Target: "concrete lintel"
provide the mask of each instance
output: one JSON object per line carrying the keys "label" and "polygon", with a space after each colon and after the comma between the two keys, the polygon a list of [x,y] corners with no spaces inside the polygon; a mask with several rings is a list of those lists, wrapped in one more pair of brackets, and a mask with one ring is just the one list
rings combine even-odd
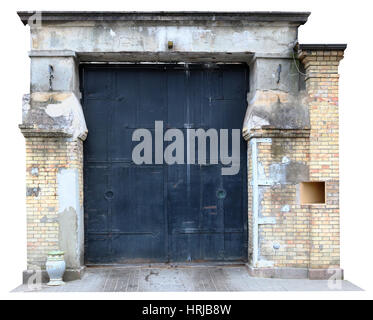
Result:
{"label": "concrete lintel", "polygon": [[139,63],[144,62],[148,63],[155,62],[163,62],[165,63],[170,62],[172,63],[177,62],[204,63],[202,62],[229,63],[241,63],[239,62],[250,63],[255,53],[249,51],[243,52],[225,51],[227,52],[192,52],[172,51],[168,52],[132,51],[121,52],[79,52],[78,55],[79,61],[83,63],[88,62],[104,62],[115,63],[119,62],[130,63]]}
{"label": "concrete lintel", "polygon": [[[77,54],[80,62],[151,62],[244,62],[249,64],[258,59],[275,59],[292,60],[293,56],[286,54],[258,53],[250,52],[249,51],[243,52],[230,51],[222,52],[183,52],[179,51],[175,52],[159,52],[130,51],[126,52],[80,52]],[[56,50],[34,50],[32,56],[43,57],[69,56],[69,51],[63,52]],[[73,50],[70,52],[76,54]]]}
{"label": "concrete lintel", "polygon": [[168,11],[141,12],[109,11],[23,11],[19,11],[18,14],[24,25],[28,24],[30,19],[36,13],[41,13],[42,21],[47,22],[63,22],[86,21],[102,21],[106,22],[115,21],[115,22],[122,21],[167,22],[182,22],[187,23],[199,21],[204,22],[268,22],[283,22],[292,23],[298,25],[302,25],[307,22],[310,12],[285,12],[263,11],[241,12],[219,12],[185,11],[174,12]]}

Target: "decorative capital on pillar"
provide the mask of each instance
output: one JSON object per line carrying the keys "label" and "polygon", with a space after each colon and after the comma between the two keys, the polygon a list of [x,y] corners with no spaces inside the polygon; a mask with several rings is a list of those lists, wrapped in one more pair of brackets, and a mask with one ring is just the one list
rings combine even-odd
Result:
{"label": "decorative capital on pillar", "polygon": [[347,44],[298,44],[295,48],[298,52],[298,56],[299,60],[303,63],[306,71],[306,78],[323,78],[327,74],[338,74],[338,70],[339,62],[344,58],[344,52],[347,47]]}
{"label": "decorative capital on pillar", "polygon": [[23,99],[22,116],[22,123],[20,126],[21,131],[25,137],[70,137],[74,139],[79,139],[84,141],[87,135],[88,131],[80,102],[73,92],[33,92],[35,93],[25,95]]}

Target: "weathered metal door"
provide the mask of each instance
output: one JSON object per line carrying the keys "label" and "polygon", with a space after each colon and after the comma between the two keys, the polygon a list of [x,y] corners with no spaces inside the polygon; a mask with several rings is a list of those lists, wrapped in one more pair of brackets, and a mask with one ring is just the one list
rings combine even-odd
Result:
{"label": "weathered metal door", "polygon": [[[165,131],[170,128],[182,129],[185,138],[187,128],[203,129],[241,129],[246,108],[247,70],[244,65],[210,65],[139,65],[119,66],[83,65],[81,70],[83,106],[89,133],[84,146],[85,222],[86,264],[187,261],[222,261],[247,260],[247,223],[246,146],[242,138],[240,148],[241,161],[239,174],[221,176],[221,164],[209,164],[209,156],[206,165],[194,164],[154,164],[155,140],[155,121],[163,121]],[[139,128],[149,129],[152,134],[153,164],[136,165],[132,160],[132,150],[140,142],[132,141],[132,133]],[[165,147],[171,142],[163,142]]]}

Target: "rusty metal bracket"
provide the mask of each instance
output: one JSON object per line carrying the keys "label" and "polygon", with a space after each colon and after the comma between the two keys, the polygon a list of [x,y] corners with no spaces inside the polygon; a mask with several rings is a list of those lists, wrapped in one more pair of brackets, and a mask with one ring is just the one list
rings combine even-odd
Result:
{"label": "rusty metal bracket", "polygon": [[54,69],[52,65],[49,65],[49,91],[53,91],[52,84],[54,77]]}

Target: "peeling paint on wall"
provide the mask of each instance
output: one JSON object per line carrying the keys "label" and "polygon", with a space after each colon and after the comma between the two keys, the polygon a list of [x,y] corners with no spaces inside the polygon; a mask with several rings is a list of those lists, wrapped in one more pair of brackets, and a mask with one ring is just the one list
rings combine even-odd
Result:
{"label": "peeling paint on wall", "polygon": [[248,131],[267,127],[279,129],[301,129],[310,127],[308,106],[305,100],[305,92],[294,93],[290,93],[283,91],[263,90],[261,91],[257,91],[253,97],[248,103],[248,107],[244,122],[243,130]]}
{"label": "peeling paint on wall", "polygon": [[269,179],[275,184],[295,184],[304,181],[308,181],[309,177],[309,168],[306,163],[293,161],[289,161],[285,163],[274,163],[269,166]]}
{"label": "peeling paint on wall", "polygon": [[59,212],[59,239],[60,247],[65,253],[65,259],[66,263],[69,268],[79,267],[78,261],[79,254],[77,244],[77,234],[78,230],[77,213],[73,207],[69,207],[61,212]]}
{"label": "peeling paint on wall", "polygon": [[38,187],[27,187],[26,190],[26,196],[29,196],[38,197],[40,193],[41,189]]}
{"label": "peeling paint on wall", "polygon": [[38,92],[31,94],[31,108],[24,108],[23,117],[23,124],[28,125],[37,126],[37,129],[44,130],[57,130],[71,135],[74,139],[79,138],[84,140],[88,132],[86,125],[84,116],[81,105],[75,94],[71,92],[59,93]]}
{"label": "peeling paint on wall", "polygon": [[281,212],[285,212],[283,213],[287,212],[290,212],[290,206],[289,205],[285,205],[281,208]]}
{"label": "peeling paint on wall", "polygon": [[39,171],[37,167],[32,167],[30,171],[31,175],[34,176],[38,176],[39,175]]}
{"label": "peeling paint on wall", "polygon": [[79,173],[77,168],[70,168],[68,169],[60,169],[57,175],[59,207],[59,241],[61,250],[65,251],[65,257],[68,268],[79,268],[82,254],[80,243],[83,241],[83,237],[79,232],[83,223],[82,211],[81,210],[79,198]]}

